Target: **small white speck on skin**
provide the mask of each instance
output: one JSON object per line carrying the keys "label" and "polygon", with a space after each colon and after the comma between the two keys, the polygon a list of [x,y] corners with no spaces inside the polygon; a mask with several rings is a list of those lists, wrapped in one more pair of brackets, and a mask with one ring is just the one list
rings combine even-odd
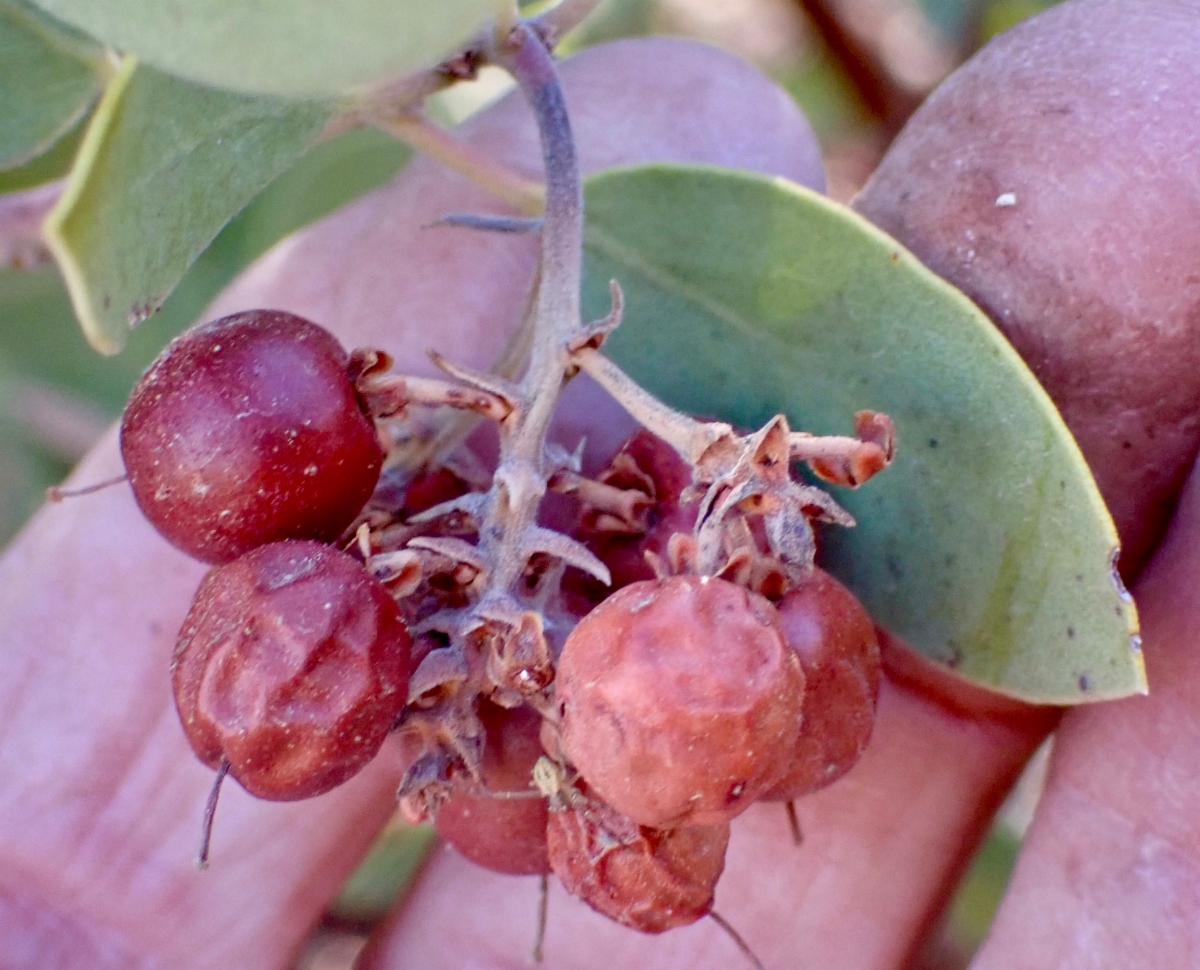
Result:
{"label": "small white speck on skin", "polygon": [[1016,193],[1011,192],[1006,192],[999,195],[995,202],[995,207],[1011,207],[1016,205],[1017,201]]}

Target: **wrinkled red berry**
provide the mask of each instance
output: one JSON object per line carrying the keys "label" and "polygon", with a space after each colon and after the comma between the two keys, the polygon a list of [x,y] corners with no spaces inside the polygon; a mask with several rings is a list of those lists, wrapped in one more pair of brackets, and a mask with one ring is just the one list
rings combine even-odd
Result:
{"label": "wrinkled red berry", "polygon": [[667,579],[636,583],[617,592],[581,620],[564,645],[556,680],[563,748],[597,795],[640,824],[659,828],[720,822],[732,818],[775,784],[787,768],[799,727],[806,682],[795,652],[787,645],[776,609],[764,598],[723,580],[678,575]]}
{"label": "wrinkled red berry", "polygon": [[262,546],[232,562],[212,569],[203,581],[179,635],[172,662],[173,691],[185,733],[199,759],[213,768],[228,760],[232,776],[250,793],[268,800],[293,800],[320,794],[346,781],[375,756],[406,702],[410,660],[410,637],[397,604],[355,559],[333,548],[313,541],[293,540]]}
{"label": "wrinkled red berry", "polygon": [[288,312],[256,310],[230,316],[188,331],[172,342],[134,388],[121,423],[121,450],[136,501],[146,517],[165,538],[190,555],[210,563],[228,562],[254,547],[287,538],[335,539],[363,508],[377,481],[383,456],[372,420],[363,411],[347,371],[348,357],[335,338],[321,327]]}
{"label": "wrinkled red berry", "polygon": [[483,783],[490,792],[517,794],[518,798],[491,797],[479,790],[478,784],[469,779],[456,779],[449,799],[438,808],[434,824],[439,835],[472,862],[498,872],[516,875],[548,874],[550,870],[546,839],[547,801],[531,785],[534,765],[543,752],[539,738],[542,717],[530,708],[507,710],[483,701],[479,713],[486,732],[481,771]]}
{"label": "wrinkled red berry", "polygon": [[857,761],[867,746],[874,724],[881,669],[880,651],[873,623],[855,596],[828,573],[815,568],[811,577],[786,595],[777,607],[788,641],[799,657],[807,679],[802,724],[788,771],[764,798],[772,800],[790,800],[823,787],[845,774]]}
{"label": "wrinkled red berry", "polygon": [[640,826],[606,805],[589,800],[586,805],[551,811],[547,831],[550,862],[565,888],[602,914],[622,924],[645,933],[657,933],[696,922],[712,909],[714,888],[722,872],[729,835],[729,823],[660,830]]}

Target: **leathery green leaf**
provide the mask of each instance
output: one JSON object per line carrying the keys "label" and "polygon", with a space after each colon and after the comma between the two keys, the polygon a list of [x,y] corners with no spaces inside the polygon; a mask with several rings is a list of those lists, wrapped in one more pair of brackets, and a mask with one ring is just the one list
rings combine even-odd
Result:
{"label": "leathery green leaf", "polygon": [[605,347],[634,378],[679,408],[755,428],[782,411],[795,429],[822,434],[851,434],[855,410],[886,411],[896,422],[899,446],[894,465],[858,490],[830,488],[857,520],[857,528],[824,530],[822,562],[857,593],[878,623],[961,676],[1002,693],[1033,701],[1068,705],[1146,691],[1135,607],[1114,571],[1117,535],[1084,460],[1054,406],[1018,356],[968,298],[929,272],[899,244],[848,210],[782,179],[701,167],[647,166],[600,173],[588,182],[586,306],[597,317],[606,312],[608,279],[618,279],[627,296],[625,321]]}
{"label": "leathery green leaf", "polygon": [[85,135],[64,194],[46,221],[44,233],[66,281],[76,313],[90,342],[104,353],[114,353],[122,347],[128,330],[156,310],[219,230],[262,189],[310,146],[335,112],[330,104],[241,95],[196,86],[137,64],[129,57],[103,96]]}
{"label": "leathery green leaf", "polygon": [[0,1],[0,172],[19,167],[51,148],[83,115],[95,101],[111,69],[100,46],[55,23],[35,9],[17,0]]}
{"label": "leathery green leaf", "polygon": [[503,6],[498,0],[256,0],[36,0],[42,8],[120,50],[162,70],[196,82],[244,92],[304,97],[342,92],[434,64],[465,42]]}

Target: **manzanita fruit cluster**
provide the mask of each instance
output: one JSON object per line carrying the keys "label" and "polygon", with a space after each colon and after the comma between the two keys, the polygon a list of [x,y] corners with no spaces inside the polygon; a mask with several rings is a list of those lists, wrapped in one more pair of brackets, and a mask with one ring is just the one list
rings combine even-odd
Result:
{"label": "manzanita fruit cluster", "polygon": [[[791,430],[782,415],[752,433],[675,412],[638,386],[601,352],[605,337],[621,322],[622,296],[614,283],[612,314],[592,325],[580,321],[582,199],[570,128],[545,38],[522,22],[497,36],[483,54],[514,74],[536,112],[543,141],[547,186],[539,282],[526,325],[533,346],[521,381],[470,371],[436,356],[445,378],[395,376],[382,350],[346,350],[322,327],[283,311],[251,310],[194,329],[175,340],[136,386],[121,425],[121,447],[130,483],[143,514],[174,545],[211,565],[179,634],[172,665],[173,690],[185,732],[198,758],[260,798],[286,800],[316,796],[348,780],[376,755],[388,734],[400,733],[411,757],[398,794],[406,818],[427,820],[467,858],[502,873],[558,876],[568,890],[621,924],[655,934],[710,914],[733,819],[756,801],[786,802],[827,785],[856,763],[871,733],[881,670],[873,624],[852,594],[817,566],[814,523],[854,524],[832,498],[793,470],[804,462],[819,479],[855,488],[891,460],[895,433],[885,414],[859,412],[853,437],[819,437]],[[564,383],[582,370],[598,380],[642,425],[596,478],[583,475],[578,457],[546,442],[546,433]],[[501,453],[490,482],[459,473],[454,454],[390,447],[418,407],[495,423]],[[577,517],[567,532],[540,525],[536,514],[548,491],[574,497]],[[487,218],[458,218],[486,230]]]}

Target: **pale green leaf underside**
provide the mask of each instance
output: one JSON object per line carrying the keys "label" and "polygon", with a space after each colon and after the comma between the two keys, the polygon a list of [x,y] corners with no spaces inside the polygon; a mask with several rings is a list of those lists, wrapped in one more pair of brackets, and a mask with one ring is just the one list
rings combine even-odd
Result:
{"label": "pale green leaf underside", "polygon": [[115,353],[123,345],[128,329],[158,308],[192,263],[228,221],[311,144],[334,113],[330,104],[233,94],[196,86],[134,63],[130,57],[106,92],[91,122],[62,199],[46,221],[45,235],[62,271],[77,314],[90,342],[102,352]]}
{"label": "pale green leaf underside", "polygon": [[101,50],[57,29],[47,18],[23,4],[9,0],[0,3],[0,172],[22,165],[46,151],[79,120],[99,95],[102,85]]}
{"label": "pale green leaf underside", "polygon": [[500,6],[499,0],[36,0],[46,10],[116,48],[162,70],[193,81],[244,92],[296,96],[335,94],[434,64],[470,38]]}
{"label": "pale green leaf underside", "polygon": [[1054,407],[1021,360],[977,308],[885,235],[843,207],[780,179],[699,167],[649,166],[603,173],[588,181],[586,305],[594,317],[607,311],[607,280],[618,279],[627,296],[626,321],[606,347],[635,378],[683,410],[718,415],[751,428],[784,411],[795,429],[828,434],[850,434],[856,409],[884,410],[896,421],[900,448],[893,466],[859,490],[831,490],[858,520],[857,528],[825,530],[823,562],[857,592],[878,622],[968,679],[1012,696],[1067,705],[1145,691],[1134,605],[1116,584],[1110,562],[1117,536],[1082,456]]}

